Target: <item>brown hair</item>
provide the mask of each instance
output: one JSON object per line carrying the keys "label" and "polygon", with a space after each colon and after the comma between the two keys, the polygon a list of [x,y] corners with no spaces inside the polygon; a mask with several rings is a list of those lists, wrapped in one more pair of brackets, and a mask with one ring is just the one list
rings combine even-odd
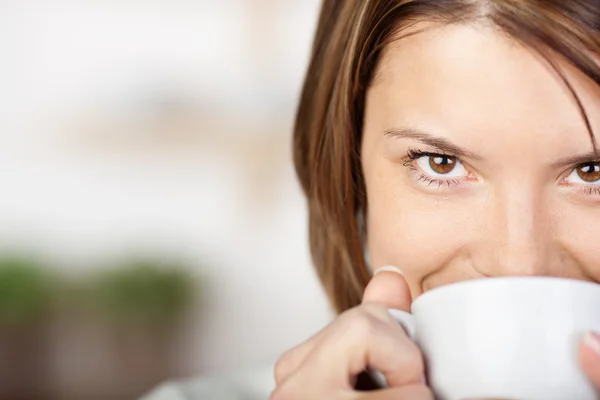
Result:
{"label": "brown hair", "polygon": [[446,24],[452,24],[484,21],[536,51],[558,74],[576,100],[596,150],[595,139],[585,112],[577,95],[558,67],[552,61],[551,54],[558,54],[600,85],[600,69],[595,59],[600,53],[600,1],[594,0],[325,0],[322,6],[309,65],[297,113],[294,134],[294,160],[297,174],[308,200],[310,249],[318,275],[336,311],[341,312],[360,303],[363,291],[371,276],[366,265],[364,254],[366,195],[360,160],[360,150],[365,96],[383,49],[404,28],[423,20]]}

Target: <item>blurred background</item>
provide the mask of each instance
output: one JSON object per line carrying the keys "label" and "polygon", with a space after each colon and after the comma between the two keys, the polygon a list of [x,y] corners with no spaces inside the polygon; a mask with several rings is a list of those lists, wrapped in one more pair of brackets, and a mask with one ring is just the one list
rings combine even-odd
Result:
{"label": "blurred background", "polygon": [[200,377],[273,362],[280,353],[320,329],[332,315],[311,266],[308,249],[305,205],[291,163],[291,126],[319,9],[319,0],[0,0],[0,344],[0,399],[133,399],[165,380]]}

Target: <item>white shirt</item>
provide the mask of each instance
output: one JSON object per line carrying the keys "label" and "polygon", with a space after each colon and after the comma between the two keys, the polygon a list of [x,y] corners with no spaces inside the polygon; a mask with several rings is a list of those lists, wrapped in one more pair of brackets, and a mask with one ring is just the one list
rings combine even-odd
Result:
{"label": "white shirt", "polygon": [[264,400],[268,399],[275,386],[273,375],[273,365],[269,365],[271,366],[236,372],[232,374],[217,375],[212,377],[207,377],[194,380],[179,382],[169,382],[160,386],[139,400]]}

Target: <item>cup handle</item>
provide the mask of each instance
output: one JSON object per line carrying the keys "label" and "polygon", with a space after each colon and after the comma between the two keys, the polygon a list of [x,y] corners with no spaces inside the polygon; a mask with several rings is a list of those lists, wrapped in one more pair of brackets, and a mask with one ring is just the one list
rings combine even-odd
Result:
{"label": "cup handle", "polygon": [[[407,312],[397,309],[388,309],[389,313],[395,321],[399,323],[404,329],[409,337],[413,340],[415,339],[415,320],[413,315]],[[384,375],[378,371],[369,369],[367,372],[370,376],[379,386],[383,388],[387,387],[387,382]]]}
{"label": "cup handle", "polygon": [[401,325],[412,340],[416,339],[415,338],[415,330],[416,326],[414,316],[407,312],[397,309],[387,309],[392,318]]}

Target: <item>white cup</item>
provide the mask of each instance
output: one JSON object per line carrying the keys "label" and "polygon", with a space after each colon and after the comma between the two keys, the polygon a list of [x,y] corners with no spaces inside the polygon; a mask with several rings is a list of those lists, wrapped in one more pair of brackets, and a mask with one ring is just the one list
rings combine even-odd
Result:
{"label": "white cup", "polygon": [[390,310],[391,315],[401,324],[421,349],[425,357],[427,383],[439,400],[486,399],[535,400],[594,400],[598,398],[595,389],[587,379],[578,362],[578,348],[584,334],[591,330],[600,331],[600,284],[552,277],[504,277],[472,280],[446,285],[424,293],[412,303],[412,314],[397,310]]}

